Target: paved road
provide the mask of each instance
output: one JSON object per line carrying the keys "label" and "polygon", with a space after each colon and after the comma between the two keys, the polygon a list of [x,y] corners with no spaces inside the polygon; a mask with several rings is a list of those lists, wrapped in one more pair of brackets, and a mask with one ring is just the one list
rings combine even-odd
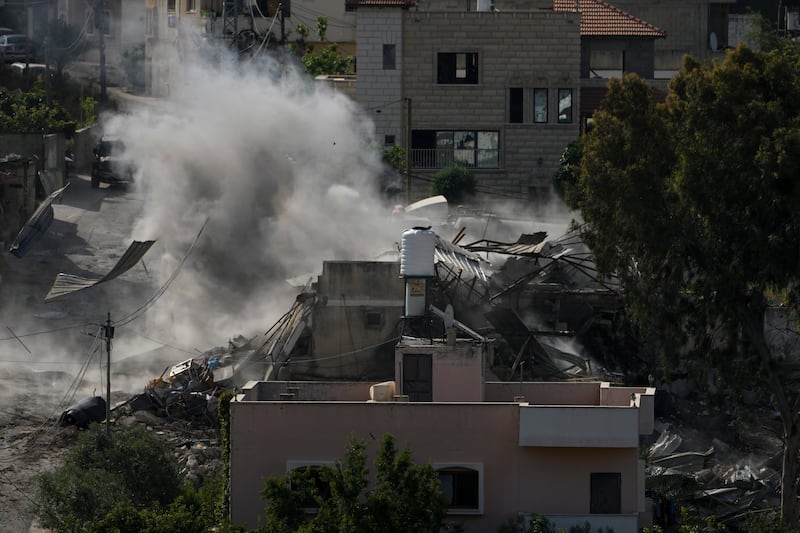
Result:
{"label": "paved road", "polygon": [[[62,200],[54,204],[55,219],[48,232],[23,258],[17,258],[3,251],[0,257],[0,338],[0,365],[5,361],[42,365],[46,361],[65,361],[76,355],[75,351],[86,345],[88,324],[102,322],[110,311],[113,317],[126,312],[126,297],[138,293],[145,294],[151,283],[150,277],[141,263],[119,279],[87,289],[48,303],[43,301],[58,273],[62,272],[86,277],[101,276],[110,270],[131,242],[130,228],[141,207],[141,200],[134,191],[103,186],[99,189],[92,189],[87,176],[73,176]],[[86,324],[86,328],[62,329],[77,324]],[[20,340],[8,339],[13,334],[19,335]]]}
{"label": "paved road", "polygon": [[[142,208],[142,198],[136,191],[104,186],[99,189],[91,189],[88,176],[73,176],[62,200],[54,205],[55,219],[46,235],[21,259],[0,251],[0,532],[17,533],[28,529],[32,518],[28,509],[35,473],[54,467],[75,435],[71,428],[61,430],[55,427],[54,419],[66,406],[93,394],[105,395],[105,343],[99,343],[93,336],[110,311],[113,320],[129,314],[155,293],[158,285],[141,262],[119,278],[47,303],[42,302],[59,272],[89,277],[104,275],[114,266],[131,242],[131,226]],[[159,346],[150,340],[142,320],[117,328],[112,351],[112,398],[140,392],[146,383],[162,371],[166,361],[177,362],[187,357],[185,353],[168,348],[133,369],[130,362],[145,359],[131,356]],[[124,366],[128,375],[115,371]]]}

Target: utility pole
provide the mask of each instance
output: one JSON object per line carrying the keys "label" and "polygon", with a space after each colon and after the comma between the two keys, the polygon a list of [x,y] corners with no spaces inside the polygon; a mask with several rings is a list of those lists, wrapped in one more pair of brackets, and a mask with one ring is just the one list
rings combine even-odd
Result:
{"label": "utility pole", "polygon": [[405,185],[406,193],[406,205],[410,204],[411,188],[412,138],[411,128],[412,126],[412,99],[407,97],[405,100],[407,104],[406,129],[406,181]]}
{"label": "utility pole", "polygon": [[[99,46],[100,90],[100,98],[101,102],[105,102],[107,98],[105,43],[105,39],[104,35],[107,24],[105,17],[105,13],[102,0],[96,0],[94,6],[94,26],[99,29]],[[98,25],[98,19],[100,22]]]}
{"label": "utility pole", "polygon": [[44,53],[45,75],[45,90],[46,104],[49,109],[51,101],[50,96],[50,83],[49,60],[49,36],[45,36],[44,41]]}
{"label": "utility pole", "polygon": [[284,21],[285,17],[284,12],[283,3],[279,3],[278,8],[280,14],[281,32],[281,45],[284,46],[285,44],[285,23]]}
{"label": "utility pole", "polygon": [[107,321],[104,328],[105,332],[107,356],[107,374],[106,379],[107,383],[106,392],[106,435],[110,434],[110,420],[111,388],[110,384],[111,372],[110,368],[111,360],[111,340],[114,334],[114,329],[111,325],[110,311],[107,317]]}

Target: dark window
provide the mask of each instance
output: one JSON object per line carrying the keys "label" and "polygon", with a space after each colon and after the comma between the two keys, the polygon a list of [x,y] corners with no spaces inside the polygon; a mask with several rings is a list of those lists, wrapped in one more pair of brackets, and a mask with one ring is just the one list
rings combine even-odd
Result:
{"label": "dark window", "polygon": [[437,53],[437,83],[442,84],[478,84],[478,53]]}
{"label": "dark window", "polygon": [[459,131],[445,130],[412,130],[412,167],[417,168],[443,168],[455,162],[471,168],[499,168],[499,131],[486,131],[464,130]]}
{"label": "dark window", "polygon": [[590,513],[595,514],[621,514],[621,473],[592,473],[590,484]]}
{"label": "dark window", "polygon": [[524,92],[522,88],[509,88],[509,123],[522,123],[524,120]]}
{"label": "dark window", "polygon": [[548,88],[533,88],[533,99],[534,101],[533,106],[534,112],[533,123],[548,123]]}
{"label": "dark window", "polygon": [[170,12],[175,12],[176,10],[176,0],[167,0],[167,10]]}
{"label": "dark window", "polygon": [[464,467],[448,467],[437,471],[440,480],[441,488],[447,502],[448,510],[480,510],[480,492],[479,471]]}
{"label": "dark window", "polygon": [[186,12],[194,12],[196,11],[196,7],[195,0],[185,0],[186,8]]}
{"label": "dark window", "polygon": [[572,100],[572,89],[562,89],[558,89],[558,123],[572,123],[572,111],[573,107]]}
{"label": "dark window", "polygon": [[382,312],[378,311],[366,311],[364,314],[366,328],[380,328],[383,324],[383,316]]}
{"label": "dark window", "polygon": [[383,70],[395,70],[396,66],[396,45],[392,44],[383,44]]}
{"label": "dark window", "polygon": [[384,138],[384,144],[388,146],[390,146],[394,145],[396,141],[394,140],[396,139],[395,135],[385,135]]}

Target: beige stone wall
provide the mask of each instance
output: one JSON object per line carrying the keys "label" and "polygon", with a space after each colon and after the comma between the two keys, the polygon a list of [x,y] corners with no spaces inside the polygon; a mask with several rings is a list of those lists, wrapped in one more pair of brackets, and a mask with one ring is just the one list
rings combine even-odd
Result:
{"label": "beige stone wall", "polygon": [[[525,197],[538,188],[548,188],[563,149],[579,133],[580,42],[577,14],[545,12],[412,12],[405,13],[404,32],[404,96],[412,100],[412,129],[494,130],[500,133],[500,169],[474,169],[482,193],[503,197]],[[470,85],[446,85],[436,83],[436,61],[438,52],[477,52],[479,56],[479,83]],[[532,119],[532,88],[548,88],[549,120],[547,124],[533,124]],[[509,124],[508,91],[512,86],[525,90],[525,123]],[[557,124],[557,91],[560,87],[572,89],[573,118],[570,124]],[[426,184],[414,183],[417,189],[427,189]]]}

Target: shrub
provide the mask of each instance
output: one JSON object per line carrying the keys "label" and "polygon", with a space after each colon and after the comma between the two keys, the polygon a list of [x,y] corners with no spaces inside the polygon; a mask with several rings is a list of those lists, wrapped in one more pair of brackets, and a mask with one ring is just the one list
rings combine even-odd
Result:
{"label": "shrub", "polygon": [[476,187],[476,181],[472,172],[460,165],[454,163],[440,171],[434,175],[430,191],[432,195],[443,195],[448,201],[457,203],[463,201],[467,195],[475,195]]}

